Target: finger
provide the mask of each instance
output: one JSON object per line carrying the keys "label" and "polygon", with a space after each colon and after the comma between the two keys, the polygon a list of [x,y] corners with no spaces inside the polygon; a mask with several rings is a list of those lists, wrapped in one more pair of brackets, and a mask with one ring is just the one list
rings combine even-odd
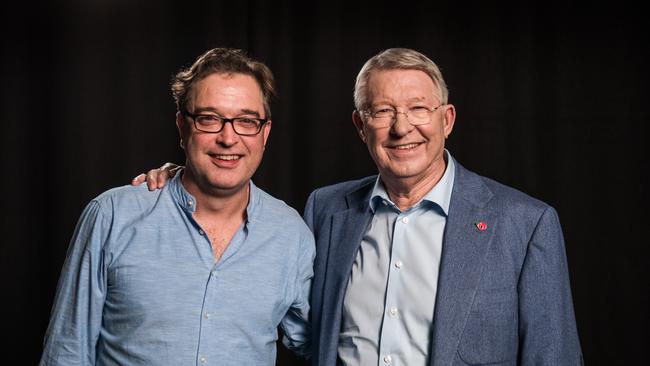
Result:
{"label": "finger", "polygon": [[147,184],[149,191],[153,191],[157,189],[158,185],[157,178],[159,174],[159,170],[157,169],[152,169],[147,172],[146,177]]}
{"label": "finger", "polygon": [[131,185],[135,186],[139,185],[145,181],[146,177],[147,176],[143,173],[144,174],[140,174],[132,179],[131,184]]}
{"label": "finger", "polygon": [[175,167],[171,169],[168,171],[170,178],[175,176],[178,172],[182,170],[183,166],[175,166]]}
{"label": "finger", "polygon": [[176,167],[176,165],[172,163],[168,162],[166,162],[158,169],[160,170],[167,171],[171,170]]}
{"label": "finger", "polygon": [[158,188],[160,189],[164,187],[169,177],[169,173],[168,170],[162,169],[158,169],[156,177],[157,187]]}

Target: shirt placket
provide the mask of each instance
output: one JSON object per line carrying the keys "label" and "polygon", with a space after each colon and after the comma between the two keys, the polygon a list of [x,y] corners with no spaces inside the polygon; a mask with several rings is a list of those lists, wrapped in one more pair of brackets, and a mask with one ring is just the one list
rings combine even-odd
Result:
{"label": "shirt placket", "polygon": [[390,253],[390,259],[383,317],[380,339],[378,366],[401,365],[396,355],[399,351],[400,338],[402,337],[400,308],[402,303],[399,288],[400,279],[403,265],[401,253],[401,247],[404,245],[405,235],[410,220],[409,213],[399,212],[396,218],[393,227],[393,234],[390,241],[391,248]]}
{"label": "shirt placket", "polygon": [[196,365],[200,366],[205,365],[213,365],[218,364],[218,360],[209,352],[215,346],[209,342],[214,339],[210,335],[219,334],[215,327],[217,326],[216,322],[217,310],[216,301],[217,303],[218,283],[219,273],[218,264],[215,264],[211,270],[205,290],[203,305],[201,309],[199,345],[197,355]]}
{"label": "shirt placket", "polygon": [[220,262],[215,263],[210,241],[208,235],[199,226],[195,221],[198,230],[198,234],[202,236],[205,241],[206,245],[199,250],[206,261],[209,259],[204,256],[210,256],[209,261],[214,263],[210,269],[204,293],[200,316],[199,327],[199,342],[197,351],[196,364],[198,366],[219,364],[216,356],[214,353],[214,344],[209,343],[214,340],[214,334],[218,334],[216,316],[217,318],[218,285],[220,266]]}

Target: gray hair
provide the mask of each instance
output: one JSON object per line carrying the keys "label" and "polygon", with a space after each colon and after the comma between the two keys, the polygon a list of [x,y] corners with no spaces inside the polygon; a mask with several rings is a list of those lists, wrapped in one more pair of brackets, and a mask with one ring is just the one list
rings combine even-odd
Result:
{"label": "gray hair", "polygon": [[367,85],[372,71],[379,70],[392,70],[396,69],[411,70],[420,70],[427,74],[438,88],[441,94],[440,99],[442,104],[448,103],[448,90],[440,70],[434,62],[424,55],[412,49],[400,48],[391,48],[381,52],[374,56],[366,62],[357,76],[354,91],[354,96],[355,108],[360,111],[365,109],[369,106]]}

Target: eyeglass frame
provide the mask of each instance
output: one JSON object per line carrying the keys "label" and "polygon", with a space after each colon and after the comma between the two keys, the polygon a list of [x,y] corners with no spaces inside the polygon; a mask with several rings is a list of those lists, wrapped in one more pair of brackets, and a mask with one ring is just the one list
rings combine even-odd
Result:
{"label": "eyeglass frame", "polygon": [[[220,116],[216,114],[212,114],[200,113],[194,114],[190,113],[186,110],[182,110],[180,113],[184,116],[189,117],[193,120],[193,122],[195,129],[201,132],[206,133],[218,133],[222,132],[226,124],[227,123],[231,123],[233,130],[237,135],[244,136],[254,136],[258,135],[261,131],[264,124],[268,122],[270,118],[239,117],[229,118]],[[199,128],[196,118],[201,116],[208,116],[220,119],[222,122],[221,128],[216,131],[207,131]],[[241,119],[254,120],[260,122],[258,129],[255,133],[251,134],[244,134],[240,133],[236,130],[234,122],[237,120],[243,120]]]}
{"label": "eyeglass frame", "polygon": [[[406,119],[410,124],[414,126],[425,125],[431,123],[431,117],[427,122],[421,123],[413,123],[413,121],[409,119],[409,111],[399,111],[395,108],[390,108],[391,111],[393,111],[393,115],[390,120],[387,126],[379,126],[382,127],[388,127],[392,126],[397,119],[398,114],[404,114]],[[442,106],[446,105],[446,103],[442,103],[435,107],[431,108],[424,106],[419,106],[416,108],[422,108],[427,110],[429,117],[438,110]],[[359,110],[358,112],[367,116],[372,119],[376,119],[376,117],[372,116],[372,110],[369,109]]]}

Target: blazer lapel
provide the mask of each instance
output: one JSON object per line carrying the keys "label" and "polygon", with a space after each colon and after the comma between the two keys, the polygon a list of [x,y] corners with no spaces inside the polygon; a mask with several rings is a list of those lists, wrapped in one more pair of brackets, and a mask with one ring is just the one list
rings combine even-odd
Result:
{"label": "blazer lapel", "polygon": [[[455,181],[444,235],[433,327],[433,334],[430,359],[430,365],[451,365],[454,359],[465,323],[468,317],[481,276],[484,259],[497,223],[497,213],[488,211],[488,202],[493,195],[477,176],[456,163],[457,167]],[[486,228],[478,223],[486,223]]]}
{"label": "blazer lapel", "polygon": [[324,286],[323,299],[323,310],[321,325],[319,357],[329,359],[320,359],[320,365],[334,365],[336,361],[339,334],[340,332],[343,301],[351,270],[366,228],[372,219],[372,213],[368,204],[369,196],[372,190],[372,185],[365,187],[347,196],[348,209],[333,214],[331,218],[331,231]]}

